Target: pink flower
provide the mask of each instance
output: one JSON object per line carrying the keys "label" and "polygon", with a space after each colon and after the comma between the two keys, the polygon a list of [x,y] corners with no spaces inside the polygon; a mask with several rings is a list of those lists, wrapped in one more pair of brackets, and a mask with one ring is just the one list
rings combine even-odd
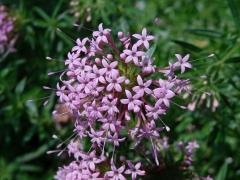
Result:
{"label": "pink flower", "polygon": [[111,171],[107,171],[105,174],[106,176],[114,180],[126,180],[126,179],[123,175],[124,169],[125,171],[125,167],[124,165],[117,169],[115,165],[112,163],[111,166]]}
{"label": "pink flower", "polygon": [[119,61],[114,61],[109,64],[104,58],[102,61],[103,68],[100,70],[107,74],[108,75],[112,76],[113,75],[118,75],[119,73],[120,72],[116,69],[114,68],[117,68],[118,62]]}
{"label": "pink flower", "polygon": [[88,72],[92,70],[92,67],[88,65],[87,64],[87,58],[85,58],[87,57],[83,58],[78,61],[74,61],[75,63],[74,64],[77,68],[75,72],[77,73],[75,74],[78,74],[82,72],[83,71]]}
{"label": "pink flower", "polygon": [[68,58],[69,59],[65,60],[65,65],[68,65],[69,70],[70,69],[74,69],[75,66],[76,68],[76,66],[80,60],[79,55],[78,54],[69,52],[68,54]]}
{"label": "pink flower", "polygon": [[177,57],[177,62],[175,63],[174,64],[175,67],[180,67],[181,71],[181,73],[184,73],[185,72],[185,68],[192,68],[192,65],[188,62],[187,62],[190,56],[188,53],[187,55],[183,57],[179,54],[174,55]]}
{"label": "pink flower", "polygon": [[107,37],[111,31],[110,29],[103,29],[103,24],[101,24],[103,23],[99,24],[98,29],[98,31],[94,31],[93,34],[94,37],[98,37],[97,38],[96,40],[98,44],[101,42],[108,43],[108,39]]}
{"label": "pink flower", "polygon": [[133,63],[137,65],[139,64],[138,60],[138,56],[139,57],[144,55],[144,52],[143,51],[139,51],[137,50],[138,46],[135,44],[134,46],[133,44],[132,50],[127,49],[123,51],[127,56],[125,62],[128,63],[132,61],[135,62]]}
{"label": "pink flower", "polygon": [[168,108],[170,104],[169,100],[176,95],[175,94],[171,89],[172,88],[174,84],[167,81],[161,80],[160,78],[159,83],[160,88],[157,88],[153,90],[153,93],[156,99],[157,99],[157,103],[155,104],[160,105],[163,103],[164,103]]}
{"label": "pink flower", "polygon": [[149,80],[145,82],[144,83],[142,78],[139,74],[137,77],[137,80],[138,86],[133,87],[133,91],[141,96],[145,95],[144,94],[145,91],[147,94],[151,94],[152,93],[151,89],[149,89],[150,84],[151,86],[152,80]]}
{"label": "pink flower", "polygon": [[111,135],[110,131],[108,134],[108,138],[110,142],[112,142],[115,146],[119,146],[119,142],[123,142],[126,138],[125,137],[123,138],[118,138],[118,135],[115,131],[114,135]]}
{"label": "pink flower", "polygon": [[[181,69],[182,74],[189,66],[187,61],[188,56],[182,58],[177,55],[179,61],[162,68],[156,67],[146,51],[149,47],[149,43],[153,38],[144,27],[142,34],[126,35],[120,31],[118,34],[118,39],[120,43],[113,41],[116,39],[111,37],[111,29],[103,29],[103,25],[99,24],[98,31],[93,31],[93,37],[80,39],[76,39],[76,44],[68,54],[68,58],[65,61],[66,69],[60,77],[60,83],[57,84],[56,94],[61,102],[67,107],[74,117],[75,127],[73,141],[75,143],[70,143],[67,149],[70,155],[76,159],[71,164],[60,169],[57,174],[58,179],[117,179],[127,179],[123,176],[128,173],[134,180],[139,176],[144,175],[144,171],[140,170],[141,162],[135,165],[128,163],[129,169],[124,173],[125,168],[124,163],[127,161],[121,161],[122,165],[120,168],[116,168],[114,161],[120,152],[115,153],[115,147],[120,145],[127,137],[128,135],[132,137],[127,140],[132,141],[136,145],[143,139],[152,140],[153,152],[156,148],[154,144],[159,137],[161,131],[165,130],[169,131],[169,127],[162,122],[162,126],[158,127],[157,119],[161,118],[168,110],[173,97],[177,94],[181,94],[190,88],[190,80],[179,78],[176,70]],[[102,163],[107,158],[105,165],[111,159],[111,170],[105,173],[104,178],[97,164]],[[88,139],[91,139],[91,147],[87,152],[82,150],[76,142],[81,143]],[[154,152],[154,158],[157,165],[159,164],[156,152]],[[191,162],[191,158],[186,158],[186,162]],[[189,144],[189,149],[195,145]],[[158,74],[163,72],[163,76]]]}
{"label": "pink flower", "polygon": [[145,175],[145,171],[141,170],[140,171],[141,163],[142,162],[138,162],[135,166],[129,161],[128,160],[128,165],[130,169],[127,169],[125,172],[125,174],[131,174],[132,178],[132,180],[136,180],[137,175],[138,176],[142,176]]}
{"label": "pink flower", "polygon": [[169,107],[169,103],[170,105],[169,101],[175,94],[170,90],[165,88],[165,87],[161,88],[157,88],[153,90],[154,95],[157,100],[157,104],[160,105],[163,103],[168,107]]}
{"label": "pink flower", "polygon": [[96,144],[100,147],[102,143],[104,140],[104,138],[102,137],[104,133],[104,131],[95,131],[95,130],[91,128],[90,130],[91,132],[90,131],[89,135],[91,138],[91,142],[94,143],[98,143]]}
{"label": "pink flower", "polygon": [[159,115],[165,114],[166,110],[161,108],[160,106],[156,105],[154,106],[156,107],[148,106],[150,105],[145,105],[145,107],[148,113],[146,115],[151,118],[152,117],[154,119],[158,119],[159,117]]}
{"label": "pink flower", "polygon": [[116,127],[120,127],[121,122],[114,120],[110,118],[108,119],[101,119],[102,124],[103,122],[102,128],[107,131],[109,130],[114,133],[116,132]]}
{"label": "pink flower", "polygon": [[104,76],[105,72],[105,70],[103,69],[98,69],[98,68],[95,64],[92,69],[93,72],[90,74],[90,77],[94,79],[95,81],[103,83],[103,84],[106,83]]}
{"label": "pink flower", "polygon": [[81,41],[79,38],[76,40],[77,46],[74,46],[72,49],[73,52],[74,50],[77,54],[81,54],[79,53],[84,52],[86,55],[87,51],[87,48],[85,46],[86,42],[90,41],[89,40],[88,38],[85,38]]}
{"label": "pink flower", "polygon": [[110,102],[108,98],[102,100],[103,104],[101,108],[101,111],[107,111],[109,115],[114,115],[114,113],[118,113],[119,111],[117,107],[116,107],[118,100],[117,98],[116,98],[111,101]]}
{"label": "pink flower", "polygon": [[136,44],[139,46],[144,45],[147,50],[149,47],[149,42],[147,42],[154,39],[154,36],[150,35],[147,35],[147,31],[145,27],[142,31],[142,35],[138,34],[135,34],[132,36],[138,39],[139,39]]}
{"label": "pink flower", "polygon": [[106,79],[109,84],[108,84],[106,89],[108,90],[106,91],[112,91],[114,88],[117,92],[121,92],[122,90],[122,88],[120,84],[124,82],[125,80],[125,78],[123,77],[117,77],[117,75],[115,74],[111,75],[113,76],[107,77],[106,78]]}
{"label": "pink flower", "polygon": [[100,118],[102,117],[101,110],[101,109],[98,105],[95,100],[90,104],[92,105],[86,104],[84,104],[84,108],[86,109],[85,113],[90,117],[93,118]]}
{"label": "pink flower", "polygon": [[133,96],[132,95],[130,91],[126,90],[125,91],[126,95],[128,99],[121,99],[121,103],[124,104],[128,104],[128,110],[131,110],[129,111],[133,110],[135,112],[139,112],[140,110],[140,106],[142,105],[142,101],[138,100],[139,99],[139,95],[137,94]]}

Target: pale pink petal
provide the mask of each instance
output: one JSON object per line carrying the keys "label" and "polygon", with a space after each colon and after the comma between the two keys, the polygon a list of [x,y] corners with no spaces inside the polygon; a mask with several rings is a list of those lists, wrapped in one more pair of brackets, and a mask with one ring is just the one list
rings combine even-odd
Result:
{"label": "pale pink petal", "polygon": [[147,31],[145,27],[142,31],[142,34],[145,38],[147,35]]}
{"label": "pale pink petal", "polygon": [[169,90],[168,89],[166,96],[168,99],[169,99],[175,96],[175,93]]}
{"label": "pale pink petal", "polygon": [[134,106],[134,110],[133,108],[134,112],[139,112],[140,108],[138,106]]}
{"label": "pale pink petal", "polygon": [[115,61],[111,63],[110,66],[110,67],[114,68],[118,65],[118,61]]}
{"label": "pale pink petal", "polygon": [[137,77],[137,81],[139,85],[143,85],[143,81],[141,76],[139,74]]}
{"label": "pale pink petal", "polygon": [[181,66],[181,73],[184,73],[185,71],[185,67],[183,66]]}
{"label": "pale pink petal", "polygon": [[175,54],[175,56],[176,56],[178,60],[182,60],[182,56],[179,54]]}
{"label": "pale pink petal", "polygon": [[153,80],[149,80],[144,83],[145,87],[147,87],[151,85],[152,81]]}
{"label": "pale pink petal", "polygon": [[106,36],[102,36],[102,40],[103,42],[108,43],[107,37]]}
{"label": "pale pink petal", "polygon": [[190,56],[188,53],[187,55],[183,57],[182,61],[184,62],[188,61],[188,60]]}
{"label": "pale pink petal", "polygon": [[125,81],[125,77],[122,76],[118,78],[117,81],[119,83],[123,83],[121,82]]}
{"label": "pale pink petal", "polygon": [[98,28],[100,32],[103,31],[103,24],[101,22],[98,27]]}
{"label": "pale pink petal", "polygon": [[134,100],[134,102],[133,100],[134,104],[138,105],[139,107],[142,103],[142,101],[138,100]]}
{"label": "pale pink petal", "polygon": [[109,65],[105,59],[102,60],[102,64],[106,69]]}
{"label": "pale pink petal", "polygon": [[122,104],[128,104],[129,102],[129,100],[127,99],[122,99],[120,100]]}
{"label": "pale pink petal", "polygon": [[133,53],[134,52],[137,52],[137,49],[138,47],[135,43],[132,48]]}
{"label": "pale pink petal", "polygon": [[149,44],[148,41],[144,41],[144,45],[146,48],[147,50],[149,48]]}
{"label": "pale pink petal", "polygon": [[126,166],[121,166],[118,170],[119,173],[122,173],[124,171],[125,167]]}
{"label": "pale pink petal", "polygon": [[135,169],[139,169],[141,166],[141,162],[139,162],[135,165]]}
{"label": "pale pink petal", "polygon": [[148,35],[146,39],[149,41],[154,39],[154,36],[150,35]]}
{"label": "pale pink petal", "polygon": [[132,51],[128,49],[127,49],[123,51],[126,55],[131,55],[132,53]]}
{"label": "pale pink petal", "polygon": [[143,37],[139,34],[133,34],[132,36],[138,39],[141,39]]}
{"label": "pale pink petal", "polygon": [[144,52],[140,51],[136,52],[136,55],[139,56],[143,56],[144,54]]}
{"label": "pale pink petal", "polygon": [[128,105],[128,110],[133,110],[134,108],[134,103],[132,102],[131,101]]}
{"label": "pale pink petal", "polygon": [[190,63],[186,62],[185,61],[184,66],[188,68],[192,68],[192,65]]}
{"label": "pale pink petal", "polygon": [[94,31],[93,34],[93,36],[96,36],[94,37],[99,36],[100,32],[98,31]]}
{"label": "pale pink petal", "polygon": [[128,56],[125,61],[127,63],[128,63],[132,60],[132,56]]}
{"label": "pale pink petal", "polygon": [[115,84],[115,90],[119,92],[123,91],[122,90],[121,86],[119,84]]}
{"label": "pale pink petal", "polygon": [[106,84],[106,82],[103,76],[100,76],[98,79],[100,82],[104,84],[105,82]]}
{"label": "pale pink petal", "polygon": [[125,90],[126,95],[128,99],[133,97],[132,96],[132,95],[130,91],[129,90]]}
{"label": "pale pink petal", "polygon": [[115,84],[111,83],[107,86],[106,90],[109,91],[111,91],[113,89],[114,85]]}
{"label": "pale pink petal", "polygon": [[138,92],[140,89],[140,87],[138,86],[136,86],[131,89],[135,92]]}

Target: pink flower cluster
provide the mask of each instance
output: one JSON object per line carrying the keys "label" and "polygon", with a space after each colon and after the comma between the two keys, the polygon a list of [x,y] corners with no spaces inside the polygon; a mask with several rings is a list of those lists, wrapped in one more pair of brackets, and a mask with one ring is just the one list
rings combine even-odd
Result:
{"label": "pink flower cluster", "polygon": [[135,180],[137,176],[141,176],[145,175],[145,171],[141,170],[140,171],[141,165],[140,161],[134,165],[131,161],[122,161],[121,166],[117,168],[113,161],[110,162],[110,169],[107,171],[103,173],[100,170],[97,166],[105,161],[107,161],[105,156],[103,155],[98,156],[96,151],[94,149],[90,152],[83,152],[79,146],[80,145],[79,141],[71,141],[68,146],[68,150],[69,154],[74,156],[75,160],[70,163],[70,164],[59,169],[56,175],[55,174],[55,179],[64,180],[80,180],[99,179],[103,179],[126,180],[126,176],[131,175],[132,179]]}
{"label": "pink flower cluster", "polygon": [[[92,39],[86,38],[76,40],[76,44],[68,54],[68,58],[65,62],[67,69],[60,77],[60,81],[57,85],[57,90],[56,94],[61,102],[65,104],[70,110],[76,119],[75,127],[75,131],[80,139],[85,138],[90,138],[93,150],[89,153],[80,153],[76,150],[70,150],[77,160],[58,172],[57,179],[66,179],[64,174],[68,174],[69,168],[71,169],[71,176],[84,176],[85,174],[93,176],[86,179],[98,177],[103,173],[94,170],[98,163],[102,163],[108,159],[107,154],[112,153],[111,170],[105,173],[105,176],[115,179],[125,179],[124,174],[130,174],[134,180],[137,175],[144,175],[143,171],[139,170],[141,164],[131,165],[130,169],[125,171],[125,165],[117,168],[114,161],[114,151],[120,144],[130,140],[138,144],[144,139],[152,140],[159,137],[159,133],[165,129],[169,132],[169,127],[166,126],[160,118],[167,112],[174,97],[189,90],[189,80],[177,78],[176,72],[184,73],[187,68],[191,68],[191,64],[188,61],[190,55],[183,56],[176,54],[177,61],[164,68],[159,68],[153,65],[153,62],[148,52],[150,47],[149,42],[153,40],[154,36],[148,34],[147,30],[144,28],[141,34],[126,35],[122,32],[118,32],[118,38],[119,42],[115,42],[111,34],[111,29],[104,29],[102,24],[100,24],[97,31],[94,30]],[[163,127],[157,127],[158,121],[163,123]],[[153,144],[152,142],[153,149],[156,149]]]}
{"label": "pink flower cluster", "polygon": [[13,51],[13,45],[15,41],[15,40],[12,33],[14,29],[14,18],[10,17],[7,11],[5,6],[1,5],[0,6],[0,54],[5,53],[7,51]]}

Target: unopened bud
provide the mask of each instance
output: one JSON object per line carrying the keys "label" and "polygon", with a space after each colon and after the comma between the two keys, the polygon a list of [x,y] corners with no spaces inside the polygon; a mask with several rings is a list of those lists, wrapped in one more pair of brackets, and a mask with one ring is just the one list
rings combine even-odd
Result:
{"label": "unopened bud", "polygon": [[124,34],[123,32],[118,32],[118,38],[123,38]]}

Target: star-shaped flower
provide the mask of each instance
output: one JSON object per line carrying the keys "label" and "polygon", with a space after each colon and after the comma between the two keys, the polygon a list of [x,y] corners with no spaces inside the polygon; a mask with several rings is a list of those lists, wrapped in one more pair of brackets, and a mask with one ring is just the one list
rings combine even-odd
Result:
{"label": "star-shaped flower", "polygon": [[147,31],[145,27],[142,31],[142,34],[135,34],[132,36],[138,39],[139,39],[136,44],[139,46],[144,45],[147,50],[149,47],[149,42],[147,42],[154,39],[154,36],[150,35],[147,34]]}
{"label": "star-shaped flower", "polygon": [[87,51],[87,48],[85,46],[86,42],[90,40],[87,38],[85,38],[81,41],[79,38],[76,40],[77,46],[74,46],[72,49],[72,51],[76,52],[77,54],[81,54],[79,53],[84,52],[86,55]]}
{"label": "star-shaped flower", "polygon": [[161,108],[161,107],[156,104],[154,107],[147,105],[145,105],[145,107],[148,113],[146,115],[151,118],[152,117],[154,119],[158,119],[159,115],[165,114],[166,110]]}
{"label": "star-shaped flower", "polygon": [[175,67],[180,67],[181,71],[181,73],[184,73],[185,72],[185,68],[192,68],[192,65],[188,62],[187,62],[189,59],[190,55],[188,53],[187,55],[183,57],[179,54],[175,54],[176,58],[177,58],[177,62],[175,63],[174,64]]}
{"label": "star-shaped flower", "polygon": [[110,29],[103,29],[103,24],[101,24],[103,23],[99,24],[98,29],[98,31],[94,31],[93,34],[94,37],[98,37],[97,38],[96,40],[98,44],[101,42],[108,43],[108,39],[107,37],[111,31]]}
{"label": "star-shaped flower", "polygon": [[125,91],[127,98],[128,99],[121,99],[121,103],[124,104],[128,104],[128,109],[129,111],[132,110],[135,112],[139,112],[140,110],[140,106],[142,105],[142,101],[139,100],[139,95],[137,94],[136,93],[133,97],[130,91],[129,90],[125,90]]}
{"label": "star-shaped flower", "polygon": [[138,47],[135,43],[135,45],[133,45],[132,50],[127,49],[123,51],[127,56],[125,60],[126,63],[128,63],[132,61],[135,63],[133,64],[139,65],[138,57],[143,56],[144,54],[144,52],[142,51],[138,51]]}
{"label": "star-shaped flower", "polygon": [[118,64],[118,61],[114,61],[110,63],[108,63],[104,58],[102,61],[103,68],[100,69],[105,73],[107,74],[105,75],[110,75],[110,76],[114,75],[118,75],[119,73],[120,72],[116,69]]}
{"label": "star-shaped flower", "polygon": [[126,180],[126,179],[123,175],[124,169],[125,171],[125,167],[124,165],[117,169],[115,165],[112,163],[111,164],[111,171],[108,171],[105,173],[107,177],[108,177],[114,180]]}
{"label": "star-shaped flower", "polygon": [[133,91],[141,96],[145,95],[144,94],[144,92],[148,94],[151,94],[152,92],[148,87],[151,85],[152,81],[153,80],[149,80],[145,82],[144,83],[142,78],[139,74],[137,77],[137,80],[138,86],[133,87]]}
{"label": "star-shaped flower", "polygon": [[107,77],[106,78],[106,79],[109,84],[107,86],[106,90],[108,91],[112,91],[114,88],[117,92],[121,92],[122,90],[122,88],[120,84],[124,82],[125,80],[125,78],[123,76],[119,77],[115,74],[111,75],[113,76]]}
{"label": "star-shaped flower", "polygon": [[125,172],[125,174],[131,174],[132,178],[132,180],[136,180],[137,175],[138,176],[142,176],[145,175],[145,171],[141,170],[140,171],[141,163],[142,162],[138,162],[135,166],[129,161],[128,162],[129,170],[128,168]]}

